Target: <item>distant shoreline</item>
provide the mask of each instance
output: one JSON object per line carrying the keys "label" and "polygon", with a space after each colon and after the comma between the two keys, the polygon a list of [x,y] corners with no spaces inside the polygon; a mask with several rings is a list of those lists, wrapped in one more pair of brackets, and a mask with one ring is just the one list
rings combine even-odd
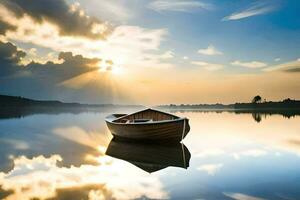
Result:
{"label": "distant shoreline", "polygon": [[227,110],[239,111],[237,110],[244,111],[262,111],[283,110],[300,110],[300,101],[298,100],[284,99],[286,100],[275,102],[271,101],[259,103],[237,103],[225,105],[223,104],[185,104],[177,105],[173,104],[167,105],[161,105],[157,107],[163,109],[169,108],[167,109],[172,109],[181,110],[179,109],[190,110],[220,110],[229,111]]}
{"label": "distant shoreline", "polygon": [[50,107],[54,107],[61,108],[59,107],[70,108],[92,108],[111,107],[139,107],[142,105],[131,105],[111,104],[92,104],[72,103],[68,103],[55,100],[36,100],[22,97],[18,96],[0,95],[0,108],[9,108],[16,107],[14,108],[26,107],[45,108]]}
{"label": "distant shoreline", "polygon": [[[284,99],[286,100],[275,102],[271,101],[259,103],[237,103],[224,105],[219,103],[215,104],[185,104],[175,105],[177,104],[161,105],[155,106],[156,108],[161,109],[174,109],[178,110],[182,109],[187,110],[204,110],[228,111],[232,110],[239,111],[237,110],[246,111],[259,111],[282,110],[300,110],[300,100]],[[88,108],[93,109],[91,108],[124,107],[145,107],[140,105],[129,105],[107,104],[91,104],[71,103],[67,103],[59,101],[43,100],[35,100],[21,97],[5,95],[0,95],[0,109],[22,108],[26,107],[35,108],[46,108],[50,107],[55,108]]]}
{"label": "distant shoreline", "polygon": [[[141,105],[124,105],[102,104],[90,104],[70,103],[66,103],[58,101],[46,101],[34,100],[26,98],[13,96],[0,95],[0,119],[17,118],[21,118],[29,115],[40,114],[55,114],[53,115],[64,113],[77,114],[87,112],[107,112],[111,113],[131,110],[135,111],[139,109],[144,109],[145,107]],[[175,104],[157,106],[154,108],[165,110],[169,112],[217,112],[215,113],[228,112],[238,114],[251,114],[255,121],[260,122],[263,115],[264,116],[278,114],[288,118],[300,115],[300,101],[287,99],[279,102],[248,103],[238,103],[226,105],[220,104],[198,104],[192,105],[188,104],[174,105]]]}

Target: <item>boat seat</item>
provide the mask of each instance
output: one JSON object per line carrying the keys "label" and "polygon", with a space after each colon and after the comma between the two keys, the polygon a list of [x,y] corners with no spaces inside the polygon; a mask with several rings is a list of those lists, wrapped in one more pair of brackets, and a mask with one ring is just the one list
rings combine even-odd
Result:
{"label": "boat seat", "polygon": [[121,118],[120,123],[129,123],[131,121],[127,119],[122,119]]}
{"label": "boat seat", "polygon": [[141,123],[148,122],[152,121],[152,119],[135,119],[134,118],[133,123]]}

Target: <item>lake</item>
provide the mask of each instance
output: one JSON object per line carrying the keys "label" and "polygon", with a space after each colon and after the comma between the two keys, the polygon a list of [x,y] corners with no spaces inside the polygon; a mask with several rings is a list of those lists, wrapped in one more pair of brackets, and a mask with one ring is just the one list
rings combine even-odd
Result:
{"label": "lake", "polygon": [[[191,130],[183,142],[184,145],[155,147],[131,144],[126,147],[132,150],[132,154],[127,156],[130,162],[120,159],[125,157],[122,144],[110,144],[112,137],[103,119],[112,112],[134,111],[133,110],[123,110],[95,112],[48,114],[37,114],[16,118],[0,119],[0,199],[7,199],[153,199],[204,199],[209,200],[232,199],[241,200],[282,199],[287,200],[300,198],[300,116],[288,118],[281,115],[266,115],[260,116],[244,113],[240,114],[224,112],[171,111],[174,115],[184,116],[190,119]],[[109,145],[114,153],[113,157],[105,154]],[[161,159],[159,155],[170,156],[170,159]]]}

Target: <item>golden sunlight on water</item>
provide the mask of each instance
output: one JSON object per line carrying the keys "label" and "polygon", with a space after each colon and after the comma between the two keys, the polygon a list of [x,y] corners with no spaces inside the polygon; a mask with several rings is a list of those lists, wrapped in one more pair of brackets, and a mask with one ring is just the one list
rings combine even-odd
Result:
{"label": "golden sunlight on water", "polygon": [[[262,193],[259,188],[265,181],[269,182],[269,188],[277,187],[277,181],[290,181],[291,177],[298,178],[295,173],[300,165],[299,157],[300,153],[299,143],[300,139],[299,132],[300,128],[299,117],[287,119],[279,115],[268,116],[258,123],[248,114],[188,112],[175,112],[176,115],[184,116],[190,119],[191,131],[183,142],[192,155],[188,169],[170,167],[151,173],[146,172],[129,160],[124,160],[105,155],[108,146],[112,138],[105,125],[103,119],[107,113],[94,114],[90,113],[75,115],[43,115],[31,116],[16,120],[10,120],[11,125],[4,130],[15,132],[21,131],[25,133],[25,138],[20,135],[3,136],[7,141],[11,141],[5,149],[0,149],[8,158],[0,158],[10,166],[8,170],[2,169],[0,175],[0,193],[2,198],[10,200],[24,200],[36,198],[43,199],[133,199],[138,198],[169,199],[187,197],[186,199],[204,198],[209,199],[254,199],[274,197],[274,193]],[[298,195],[297,191],[283,188],[280,194],[293,196]],[[21,140],[24,148],[20,151],[16,150]],[[34,146],[30,138],[35,138],[39,141]],[[43,134],[36,135],[36,130],[45,130]],[[252,185],[250,190],[247,186],[245,178]],[[272,174],[268,169],[275,164]],[[23,124],[32,124],[25,129]],[[33,125],[31,121],[40,121]],[[0,120],[0,128],[3,124]],[[143,156],[143,151],[139,152]]]}
{"label": "golden sunlight on water", "polygon": [[299,118],[297,117],[289,119],[279,115],[275,115],[265,118],[262,123],[257,123],[250,114],[240,114],[234,115],[230,113],[211,113],[203,114],[191,112],[185,112],[181,114],[191,119],[191,125],[194,135],[186,138],[185,143],[191,146],[196,145],[193,149],[197,148],[214,149],[224,149],[245,144],[258,144],[264,146],[264,148],[272,149],[276,150],[276,149],[298,154],[300,155],[300,146],[296,144],[300,141],[300,136],[299,132],[300,128]]}

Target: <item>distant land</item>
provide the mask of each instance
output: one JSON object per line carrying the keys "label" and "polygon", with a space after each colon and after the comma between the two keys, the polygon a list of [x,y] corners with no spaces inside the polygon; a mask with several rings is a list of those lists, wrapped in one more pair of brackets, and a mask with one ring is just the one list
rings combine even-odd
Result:
{"label": "distant land", "polygon": [[11,118],[18,118],[34,114],[50,114],[69,113],[73,113],[73,114],[85,112],[96,112],[108,110],[112,110],[118,108],[118,109],[122,108],[126,109],[131,108],[143,108],[143,106],[137,105],[125,105],[103,104],[91,104],[71,103],[67,103],[59,101],[35,100],[17,96],[0,95],[0,119]]}
{"label": "distant land", "polygon": [[264,100],[262,103],[262,98],[259,96],[255,96],[251,103],[237,103],[225,105],[221,104],[186,104],[174,105],[176,104],[164,105],[159,106],[156,108],[170,110],[171,112],[175,111],[179,111],[186,112],[184,111],[197,112],[231,112],[237,114],[252,114],[253,119],[257,122],[260,122],[264,116],[265,118],[269,115],[274,115],[274,114],[283,116],[288,118],[298,116],[300,115],[300,100],[293,100],[288,98],[281,101],[273,102]]}
{"label": "distant land", "polygon": [[[35,100],[21,97],[4,95],[0,95],[0,119],[22,117],[34,114],[48,114],[71,113],[75,114],[85,112],[102,112],[106,111],[111,112],[122,109],[142,109],[145,107],[141,105],[125,105],[103,104],[92,104],[70,103],[66,103],[59,101]],[[253,98],[252,103],[237,103],[224,105],[219,103],[215,104],[183,104],[177,105],[173,104],[157,106],[154,108],[166,110],[171,112],[176,111],[210,112],[233,112],[237,114],[249,113],[252,114],[254,119],[259,122],[261,119],[262,115],[280,114],[286,117],[300,116],[300,101],[298,100],[287,99],[275,102],[271,101],[261,101],[262,99],[259,95]]]}
{"label": "distant land", "polygon": [[59,101],[43,100],[35,100],[18,96],[0,95],[0,107],[102,107],[119,106],[123,107],[140,106],[138,105],[123,105],[105,104],[91,104],[71,103],[67,103]]}
{"label": "distant land", "polygon": [[158,106],[158,108],[179,109],[186,109],[207,110],[254,110],[258,111],[271,110],[284,110],[299,109],[300,111],[300,100],[293,100],[288,98],[282,101],[275,102],[271,101],[260,102],[242,103],[227,104],[227,105],[216,103],[218,104],[185,104],[175,105],[177,104],[162,105]]}

